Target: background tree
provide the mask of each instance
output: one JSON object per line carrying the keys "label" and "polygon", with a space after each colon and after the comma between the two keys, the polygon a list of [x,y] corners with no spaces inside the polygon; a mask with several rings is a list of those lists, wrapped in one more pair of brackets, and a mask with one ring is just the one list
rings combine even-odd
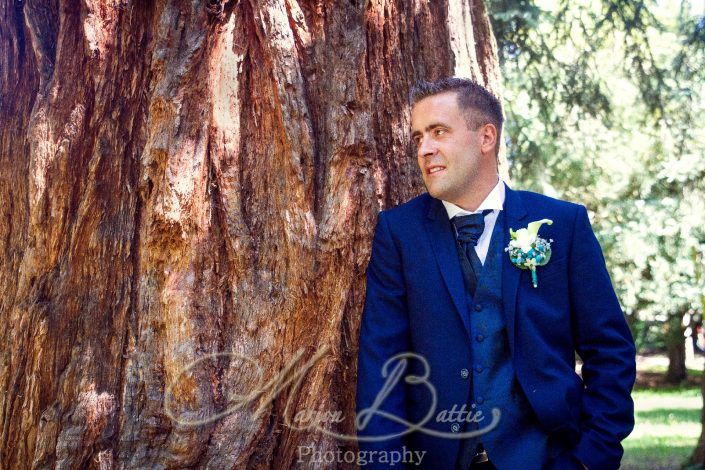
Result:
{"label": "background tree", "polygon": [[[659,345],[669,352],[668,380],[677,384],[686,376],[684,332],[705,312],[703,269],[705,260],[705,129],[702,122],[705,107],[705,17],[702,2],[652,1],[549,2],[526,0],[494,0],[489,3],[504,78],[507,121],[507,146],[512,176],[519,185],[587,204],[616,288],[640,350]],[[705,411],[702,412],[703,432],[690,463],[705,465]]]}
{"label": "background tree", "polygon": [[[296,432],[284,425],[284,410],[341,410],[346,418],[325,428],[352,433],[356,340],[371,236],[377,212],[422,192],[408,137],[408,91],[413,81],[453,74],[473,77],[498,93],[499,70],[490,26],[482,1],[231,1],[85,2],[3,0],[0,4],[0,308],[0,466],[7,468],[86,468],[284,467],[295,464],[297,445],[312,445],[317,451],[335,450],[339,442],[318,432]],[[261,388],[289,365],[312,358],[317,350],[325,353],[296,393],[287,388],[274,396]],[[218,420],[188,426],[229,408],[250,391],[252,403]]]}
{"label": "background tree", "polygon": [[638,343],[664,344],[670,355],[669,380],[679,382],[685,375],[684,326],[694,314],[702,315],[697,293],[705,287],[694,275],[705,247],[703,199],[705,136],[697,117],[705,111],[705,91],[703,85],[703,17],[690,2],[609,1],[581,3],[562,1],[498,0],[491,2],[492,22],[497,35],[505,87],[508,156],[513,178],[522,186],[586,204],[605,252],[610,272]]}

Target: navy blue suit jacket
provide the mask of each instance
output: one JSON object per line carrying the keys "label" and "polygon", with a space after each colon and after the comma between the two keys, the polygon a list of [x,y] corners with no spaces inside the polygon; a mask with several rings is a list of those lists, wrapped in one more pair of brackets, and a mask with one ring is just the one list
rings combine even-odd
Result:
{"label": "navy blue suit jacket", "polygon": [[[531,287],[530,272],[513,266],[507,256],[503,256],[502,293],[507,331],[516,377],[545,433],[560,438],[567,449],[564,459],[576,457],[592,470],[618,468],[623,451],[620,443],[633,429],[633,402],[630,395],[635,377],[635,346],[607,271],[602,251],[589,223],[586,207],[525,191],[514,191],[507,187],[504,208],[508,227],[516,230],[533,221],[548,217],[554,224],[541,226],[540,237],[553,240],[550,263],[537,269],[538,288]],[[397,354],[411,351],[424,357],[430,369],[428,380],[437,392],[436,412],[468,401],[469,384],[458,372],[470,365],[470,329],[464,283],[451,224],[441,202],[425,193],[400,206],[380,213],[375,231],[370,262],[367,269],[367,289],[359,342],[357,397],[358,419],[362,410],[372,407],[387,378],[381,376],[384,363]],[[458,452],[459,440],[421,432],[393,437],[382,442],[366,442],[361,438],[402,433],[409,427],[377,414],[367,416],[366,428],[358,430],[360,450],[386,450],[416,447],[429,451],[423,459],[434,468],[452,468]],[[430,390],[424,383],[407,383],[403,379],[374,407],[417,424],[429,415]],[[438,423],[434,416],[422,427],[449,435],[447,423]],[[424,374],[421,362],[408,359],[406,374]],[[575,351],[583,360],[582,379],[575,373]],[[503,247],[510,241],[506,230]]]}

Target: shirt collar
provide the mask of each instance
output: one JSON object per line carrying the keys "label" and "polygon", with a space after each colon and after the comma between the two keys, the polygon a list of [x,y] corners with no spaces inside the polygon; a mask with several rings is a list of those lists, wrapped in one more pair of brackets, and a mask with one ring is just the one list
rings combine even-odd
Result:
{"label": "shirt collar", "polygon": [[497,210],[502,210],[505,197],[505,184],[501,178],[499,178],[497,183],[494,187],[478,207],[476,211],[472,212],[466,210],[452,203],[446,201],[442,201],[450,220],[457,215],[464,215],[476,213],[479,213],[486,209]]}

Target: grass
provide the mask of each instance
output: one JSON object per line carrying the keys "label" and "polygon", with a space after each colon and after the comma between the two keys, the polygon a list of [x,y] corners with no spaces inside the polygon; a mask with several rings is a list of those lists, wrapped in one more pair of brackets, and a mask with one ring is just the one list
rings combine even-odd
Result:
{"label": "grass", "polygon": [[656,374],[662,376],[666,370],[659,367],[650,367],[639,372],[643,380],[638,379],[633,396],[635,403],[635,416],[636,424],[633,432],[623,443],[625,451],[621,468],[628,470],[653,470],[680,469],[691,454],[696,444],[701,431],[700,416],[703,401],[698,383],[703,372],[699,370],[689,370],[692,379],[680,386],[666,386],[661,383],[654,383],[653,378]]}

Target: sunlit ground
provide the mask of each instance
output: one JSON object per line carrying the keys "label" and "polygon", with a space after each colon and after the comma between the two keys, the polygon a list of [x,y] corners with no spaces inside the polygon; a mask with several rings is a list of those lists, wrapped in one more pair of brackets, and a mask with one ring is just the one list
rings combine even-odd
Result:
{"label": "sunlit ground", "polygon": [[[680,469],[691,454],[696,444],[701,431],[700,418],[702,403],[700,388],[693,381],[680,387],[650,387],[646,389],[638,389],[632,394],[635,401],[635,429],[623,443],[625,451],[621,469],[633,470]],[[665,373],[665,365],[641,365],[640,370]],[[689,369],[691,376],[700,376],[703,368]]]}

